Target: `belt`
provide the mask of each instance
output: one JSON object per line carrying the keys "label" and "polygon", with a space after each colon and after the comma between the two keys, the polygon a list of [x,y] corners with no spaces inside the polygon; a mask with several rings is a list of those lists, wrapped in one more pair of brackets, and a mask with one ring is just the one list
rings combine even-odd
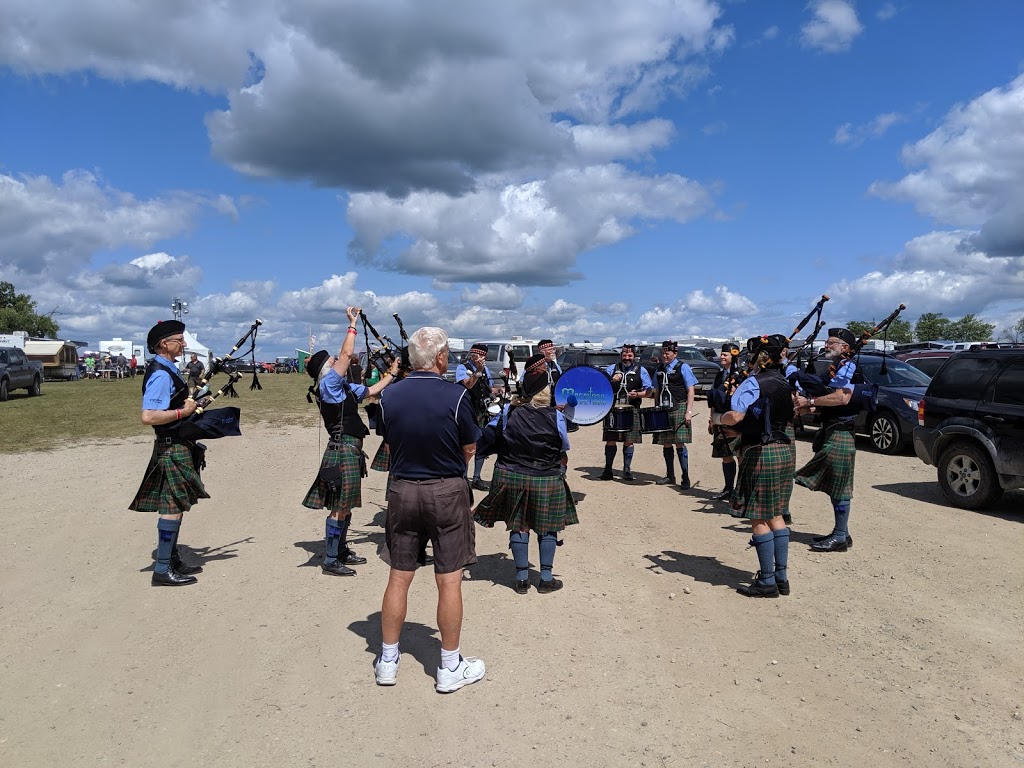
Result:
{"label": "belt", "polygon": [[187,445],[193,443],[191,441],[184,440],[180,438],[170,437],[157,437],[154,441],[156,445],[171,445],[178,444]]}
{"label": "belt", "polygon": [[460,474],[441,477],[419,479],[396,477],[392,479],[406,482],[417,483],[437,482],[439,481],[458,478],[465,479],[465,475]]}

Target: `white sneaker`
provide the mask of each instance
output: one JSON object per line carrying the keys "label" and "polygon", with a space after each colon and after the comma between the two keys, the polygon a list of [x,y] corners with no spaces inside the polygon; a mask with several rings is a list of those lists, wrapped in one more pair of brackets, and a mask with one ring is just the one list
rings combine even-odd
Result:
{"label": "white sneaker", "polygon": [[391,662],[387,662],[383,661],[382,657],[377,660],[374,667],[376,684],[382,686],[392,686],[396,684],[397,674],[400,661],[401,653],[395,661]]}
{"label": "white sneaker", "polygon": [[438,667],[436,675],[436,691],[440,693],[448,693],[456,691],[480,680],[485,676],[486,668],[483,660],[473,657],[466,658],[460,657],[460,663],[455,670],[451,671],[444,667]]}

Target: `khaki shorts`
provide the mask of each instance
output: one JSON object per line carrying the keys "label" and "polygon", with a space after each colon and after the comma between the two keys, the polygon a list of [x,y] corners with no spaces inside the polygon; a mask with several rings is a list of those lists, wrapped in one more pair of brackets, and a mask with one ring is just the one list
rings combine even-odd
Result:
{"label": "khaki shorts", "polygon": [[476,562],[475,547],[475,531],[471,508],[471,493],[467,479],[460,477],[419,481],[392,478],[387,497],[387,515],[385,527],[387,560],[393,569],[413,572],[420,564],[427,540],[432,543],[435,573],[451,573]]}

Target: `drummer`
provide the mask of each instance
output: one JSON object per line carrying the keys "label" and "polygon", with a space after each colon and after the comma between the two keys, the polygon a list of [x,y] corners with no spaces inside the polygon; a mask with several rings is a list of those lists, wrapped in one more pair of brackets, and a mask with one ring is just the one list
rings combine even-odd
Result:
{"label": "drummer", "polygon": [[659,406],[671,403],[670,420],[670,431],[653,434],[653,443],[663,445],[663,455],[666,467],[666,476],[657,481],[658,485],[674,484],[676,480],[674,470],[673,449],[678,456],[680,467],[680,489],[689,490],[691,485],[688,469],[688,451],[687,444],[692,442],[692,420],[694,396],[697,380],[690,367],[678,359],[678,343],[667,339],[662,343],[661,362],[656,373],[658,387],[656,402]]}
{"label": "drummer", "polygon": [[624,398],[632,408],[632,427],[628,431],[604,430],[603,437],[605,444],[605,469],[598,479],[603,480],[613,480],[612,466],[617,452],[617,442],[623,442],[623,480],[630,481],[634,479],[630,469],[634,451],[634,444],[642,441],[640,426],[639,408],[644,397],[654,397],[654,388],[648,372],[635,359],[636,347],[632,344],[624,344],[621,349],[621,361],[608,367],[605,372],[611,377],[613,388],[617,389],[616,402]]}

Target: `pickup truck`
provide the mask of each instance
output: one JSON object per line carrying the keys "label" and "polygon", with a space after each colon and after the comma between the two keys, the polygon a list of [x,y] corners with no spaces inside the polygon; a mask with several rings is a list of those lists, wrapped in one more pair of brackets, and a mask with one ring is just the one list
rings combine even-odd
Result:
{"label": "pickup truck", "polygon": [[0,347],[0,401],[6,401],[11,390],[18,389],[27,389],[30,396],[35,396],[41,394],[41,384],[43,377],[43,367],[41,362],[28,360],[23,350],[15,347]]}

